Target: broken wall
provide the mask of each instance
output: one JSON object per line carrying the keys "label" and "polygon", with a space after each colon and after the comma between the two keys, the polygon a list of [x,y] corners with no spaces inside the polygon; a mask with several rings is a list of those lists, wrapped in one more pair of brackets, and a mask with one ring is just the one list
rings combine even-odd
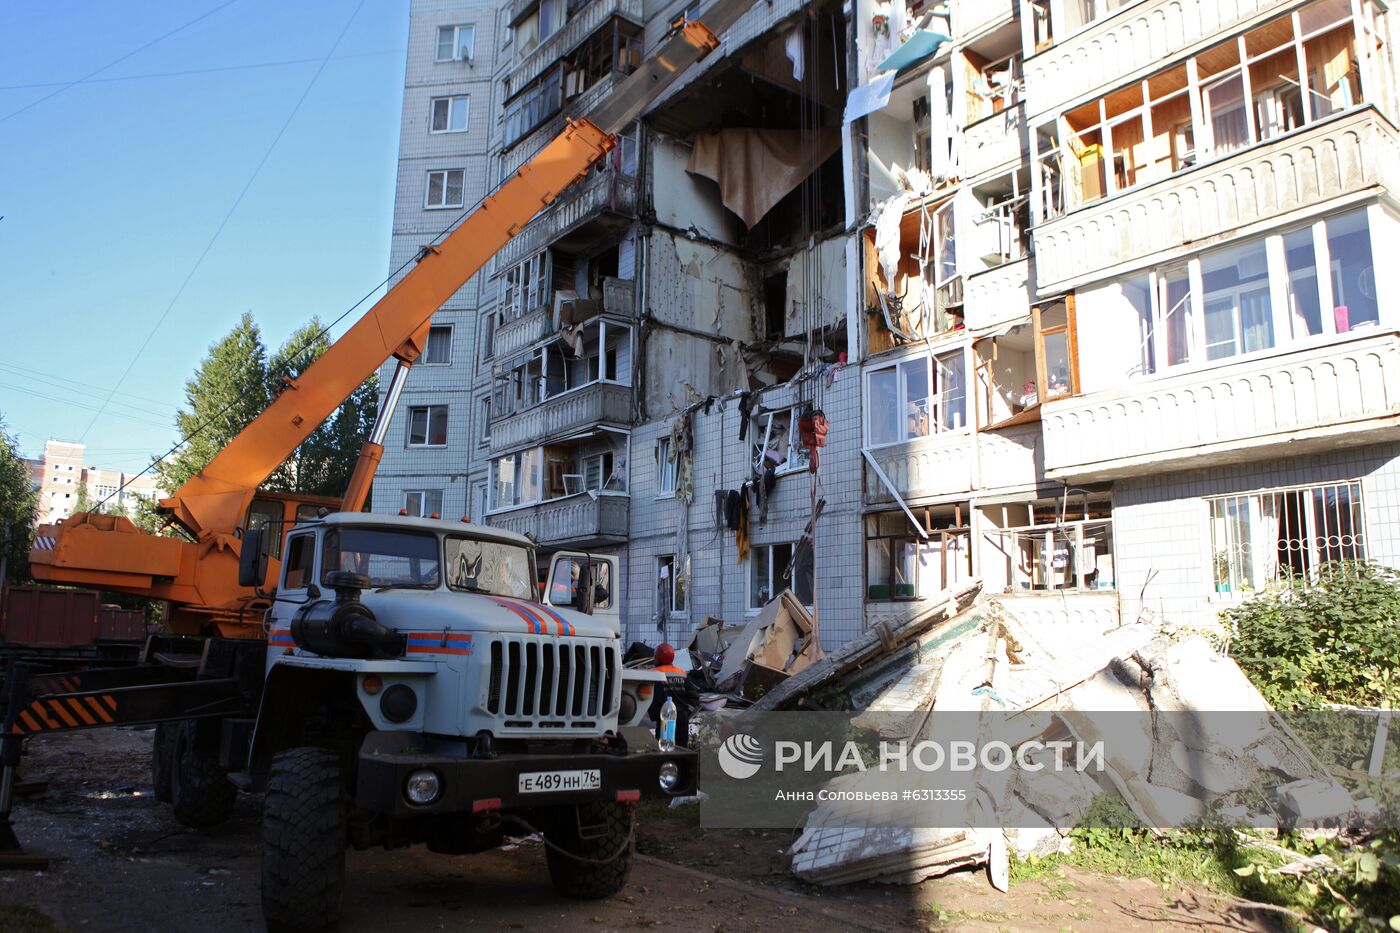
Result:
{"label": "broken wall", "polygon": [[[783,336],[801,339],[809,328],[833,326],[846,320],[847,282],[846,246],[850,236],[840,236],[817,243],[812,250],[803,250],[793,255],[786,263],[786,298]],[[809,303],[814,306],[814,314],[804,314],[804,308]]]}
{"label": "broken wall", "polygon": [[719,185],[709,179],[686,171],[694,146],[669,135],[654,132],[650,137],[651,200],[658,224],[678,230],[693,229],[704,238],[736,246],[743,236],[744,228],[738,217],[722,206]]}

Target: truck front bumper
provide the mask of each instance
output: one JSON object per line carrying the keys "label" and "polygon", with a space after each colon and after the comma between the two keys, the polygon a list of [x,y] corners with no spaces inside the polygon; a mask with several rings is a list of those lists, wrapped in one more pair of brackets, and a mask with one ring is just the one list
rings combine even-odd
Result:
{"label": "truck front bumper", "polygon": [[[360,808],[397,817],[495,810],[518,810],[599,800],[630,800],[694,795],[697,781],[698,755],[684,748],[665,753],[653,748],[618,753],[561,754],[512,754],[486,758],[459,757],[450,753],[452,749],[417,733],[377,731],[367,735],[359,750],[356,803]],[[597,770],[602,781],[597,789],[521,793],[520,776],[529,772]],[[411,803],[404,794],[410,774],[425,769],[436,772],[442,790],[433,802],[422,805]],[[658,779],[664,763],[674,763],[680,777],[671,790],[663,790]]]}

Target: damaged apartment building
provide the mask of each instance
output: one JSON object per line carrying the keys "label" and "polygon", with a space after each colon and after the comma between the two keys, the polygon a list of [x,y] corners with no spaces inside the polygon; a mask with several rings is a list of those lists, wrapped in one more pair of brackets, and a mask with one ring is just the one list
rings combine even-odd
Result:
{"label": "damaged apartment building", "polygon": [[[1400,274],[1372,264],[1395,238],[1395,77],[1388,11],[1378,0],[1212,3],[1203,0],[806,3],[764,0],[723,36],[723,45],[645,112],[603,164],[541,212],[435,317],[428,348],[399,401],[374,493],[375,510],[461,517],[533,535],[544,555],[563,548],[618,555],[623,580],[609,582],[631,640],[681,642],[709,616],[740,625],[788,586],[815,611],[828,650],[879,622],[911,617],[939,592],[975,575],[1023,619],[1198,623],[1278,576],[1342,557],[1399,562],[1400,400]],[[605,97],[678,22],[704,16],[705,4],[630,0],[517,0],[501,4],[413,0],[392,258],[396,266]]]}

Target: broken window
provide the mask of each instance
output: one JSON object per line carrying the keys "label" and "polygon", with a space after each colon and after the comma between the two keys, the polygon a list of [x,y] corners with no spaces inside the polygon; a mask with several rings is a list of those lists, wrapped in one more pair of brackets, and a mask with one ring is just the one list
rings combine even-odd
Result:
{"label": "broken window", "polygon": [[973,223],[968,234],[964,236],[964,247],[968,255],[980,261],[983,267],[990,268],[1023,258],[1028,252],[1029,205],[1028,180],[1023,180],[1021,173],[1013,173],[979,186],[972,192],[979,209],[973,216]]}
{"label": "broken window", "polygon": [[408,415],[407,447],[433,446],[445,446],[447,442],[448,406],[443,405],[409,407]]}
{"label": "broken window", "polygon": [[564,97],[570,100],[582,94],[612,74],[625,75],[632,73],[640,65],[642,36],[639,28],[620,19],[614,18],[595,32],[565,60]]}
{"label": "broken window", "polygon": [[974,346],[977,371],[978,425],[983,428],[1005,426],[1039,418],[1040,400],[1033,329],[1031,325],[1021,325],[1010,329],[1007,333],[979,341]]}
{"label": "broken window", "polygon": [[500,315],[503,323],[512,321],[544,306],[549,300],[550,293],[551,261],[550,251],[545,250],[521,261],[508,268],[500,279]]}
{"label": "broken window", "polygon": [[663,555],[658,558],[658,603],[663,615],[681,614],[686,611],[688,580],[681,563],[675,555]]}
{"label": "broken window", "polygon": [[1211,534],[1212,576],[1215,592],[1237,596],[1262,588],[1273,580],[1294,577],[1312,579],[1323,564],[1335,560],[1366,560],[1366,542],[1360,480],[1207,498]]}
{"label": "broken window", "polygon": [[431,490],[406,490],[404,494],[404,506],[405,514],[415,517],[440,517],[442,510],[442,490],[438,489]]}
{"label": "broken window", "polygon": [[773,467],[776,474],[807,471],[810,467],[809,451],[801,445],[798,410],[794,408],[760,414],[754,418],[751,429],[753,438],[752,461],[755,472],[762,473],[767,467]]}
{"label": "broken window", "polygon": [[866,234],[866,295],[872,352],[963,328],[962,283],[957,248],[955,201],[950,198],[937,207],[922,206],[900,215],[907,200],[898,197],[885,203],[873,228]]}
{"label": "broken window", "polygon": [[966,426],[966,390],[964,348],[936,355],[924,354],[870,370],[866,373],[866,446],[875,447],[904,442],[935,433],[958,430]]}
{"label": "broken window", "polygon": [[981,508],[991,528],[986,535],[992,550],[985,559],[992,561],[998,553],[1005,561],[1005,577],[1010,591],[1073,589],[1114,589],[1116,585],[1113,551],[1111,496],[1106,492],[1075,490],[1059,497]]}
{"label": "broken window", "polygon": [[972,575],[970,539],[970,530],[964,518],[971,514],[966,503],[916,510],[916,517],[922,519],[922,535],[902,510],[865,515],[866,559],[866,600],[873,601],[928,598]]}
{"label": "broken window", "polygon": [[499,458],[491,462],[491,492],[490,509],[497,510],[539,502],[542,497],[544,452],[542,448],[533,448]]}
{"label": "broken window", "polygon": [[751,547],[749,563],[750,567],[748,608],[751,613],[760,610],[782,591],[791,585],[788,575],[793,555],[794,545],[790,543]]}
{"label": "broken window", "polygon": [[518,142],[560,111],[563,101],[563,74],[561,66],[547,71],[506,104],[503,120],[504,124],[503,146],[509,147]]}

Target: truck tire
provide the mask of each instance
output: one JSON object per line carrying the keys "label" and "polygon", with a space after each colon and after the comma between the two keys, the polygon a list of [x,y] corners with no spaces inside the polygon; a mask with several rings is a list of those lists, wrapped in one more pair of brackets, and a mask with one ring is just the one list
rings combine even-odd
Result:
{"label": "truck tire", "polygon": [[174,753],[171,765],[171,801],[177,821],[186,827],[203,828],[215,826],[227,820],[233,812],[238,790],[230,781],[227,773],[213,756],[198,746],[195,733],[196,725],[195,721],[186,721],[175,727]]}
{"label": "truck tire", "polygon": [[546,854],[549,873],[555,890],[566,897],[585,899],[602,899],[617,893],[624,887],[629,877],[633,851],[632,836],[635,806],[607,800],[559,808],[555,819],[546,831]]}
{"label": "truck tire", "polygon": [[170,803],[172,799],[172,772],[175,753],[175,745],[178,723],[162,722],[155,727],[152,749],[151,767],[155,798],[162,803]]}
{"label": "truck tire", "polygon": [[264,803],[263,823],[262,898],[264,918],[270,932],[334,930],[338,924],[341,897],[344,884],[348,813],[339,758],[333,751],[302,746],[280,752],[272,759]]}

